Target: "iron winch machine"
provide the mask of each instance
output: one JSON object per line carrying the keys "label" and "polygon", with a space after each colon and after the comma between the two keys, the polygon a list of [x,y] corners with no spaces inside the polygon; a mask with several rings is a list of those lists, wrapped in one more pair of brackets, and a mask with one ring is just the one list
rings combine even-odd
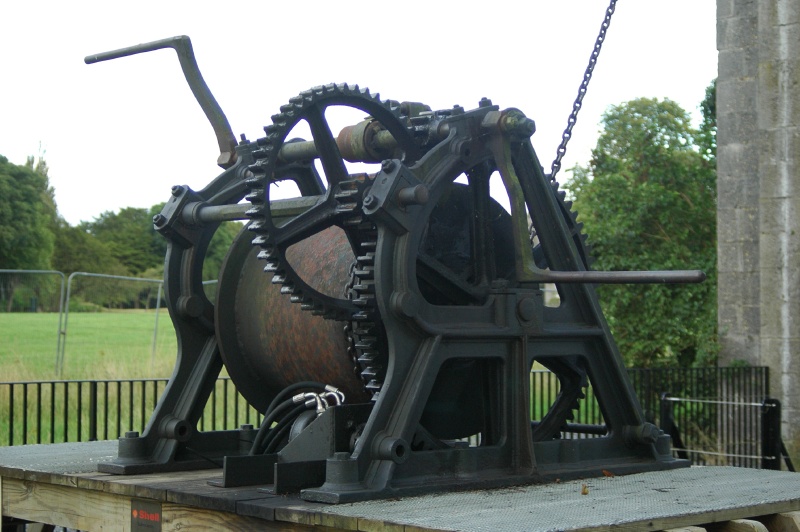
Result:
{"label": "iron winch machine", "polygon": [[[188,37],[181,36],[87,57],[89,63],[165,48],[174,48],[192,91],[211,122],[219,142],[222,173],[199,192],[178,184],[153,225],[169,242],[165,265],[165,297],[178,339],[177,366],[144,431],[120,439],[117,459],[98,465],[103,473],[134,474],[224,466],[220,488],[258,484],[277,493],[297,493],[304,500],[337,503],[447,490],[489,488],[600,474],[603,469],[618,474],[685,467],[689,462],[672,458],[669,438],[645,419],[595,295],[594,284],[700,282],[705,275],[698,271],[603,272],[591,270],[586,238],[558,183],[545,174],[531,144],[535,123],[516,108],[502,109],[484,97],[474,109],[433,110],[420,103],[391,101],[356,85],[331,84],[299,93],[276,113],[261,139],[236,141],[224,115],[201,77]],[[260,426],[221,431],[199,431],[197,425],[223,364],[242,396],[265,416]],[[246,226],[232,244],[220,274],[214,304],[203,291],[202,266],[210,240],[222,221],[246,220]],[[531,419],[529,374],[535,362],[556,374],[559,392],[541,419]],[[590,381],[606,425],[586,428],[570,423]],[[334,136],[325,114],[330,107],[352,107],[367,118]],[[272,199],[276,183],[294,182],[300,194],[292,199]],[[489,189],[494,175],[508,197],[510,214]],[[551,282],[557,287],[560,304],[546,306],[542,287]],[[291,132],[300,124],[307,126],[311,139],[294,139]],[[561,434],[584,430],[598,437],[569,439]],[[369,171],[353,173],[344,161],[362,163]]]}

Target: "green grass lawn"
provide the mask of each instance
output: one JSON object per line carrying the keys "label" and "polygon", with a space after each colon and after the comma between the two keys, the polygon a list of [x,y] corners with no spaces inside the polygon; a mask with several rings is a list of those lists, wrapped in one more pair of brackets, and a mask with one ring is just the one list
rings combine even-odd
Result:
{"label": "green grass lawn", "polygon": [[[177,346],[174,330],[168,314],[165,310],[159,312],[155,353],[152,348],[156,319],[155,311],[132,310],[91,313],[71,312],[67,319],[62,379],[115,379],[169,377],[175,362]],[[0,313],[0,381],[41,380],[59,378],[55,371],[59,318],[58,313]]]}

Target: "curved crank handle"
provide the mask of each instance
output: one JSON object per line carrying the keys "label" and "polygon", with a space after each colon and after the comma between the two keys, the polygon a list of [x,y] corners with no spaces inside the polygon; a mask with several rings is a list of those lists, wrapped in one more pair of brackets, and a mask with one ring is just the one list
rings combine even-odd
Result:
{"label": "curved crank handle", "polygon": [[213,127],[219,145],[220,153],[216,163],[225,170],[230,167],[236,162],[236,155],[235,148],[237,144],[228,120],[204,80],[197,64],[193,51],[190,38],[184,35],[168,38],[92,55],[86,56],[84,60],[86,64],[90,64],[170,47],[176,51],[185,78],[193,94]]}

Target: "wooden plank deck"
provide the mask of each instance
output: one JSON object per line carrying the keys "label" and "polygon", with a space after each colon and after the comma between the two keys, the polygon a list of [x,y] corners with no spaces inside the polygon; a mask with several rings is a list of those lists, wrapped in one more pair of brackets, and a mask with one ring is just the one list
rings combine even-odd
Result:
{"label": "wooden plank deck", "polygon": [[92,442],[0,448],[0,506],[3,516],[83,530],[158,530],[208,530],[325,530],[418,532],[450,530],[481,531],[524,530],[642,530],[687,529],[697,526],[719,530],[774,530],[798,530],[800,503],[800,474],[725,467],[692,468],[482,491],[461,492],[339,505],[312,504],[296,497],[276,496],[254,487],[222,489],[207,482],[221,479],[220,469],[132,476],[110,475],[96,472],[96,464],[115,457],[117,442]]}

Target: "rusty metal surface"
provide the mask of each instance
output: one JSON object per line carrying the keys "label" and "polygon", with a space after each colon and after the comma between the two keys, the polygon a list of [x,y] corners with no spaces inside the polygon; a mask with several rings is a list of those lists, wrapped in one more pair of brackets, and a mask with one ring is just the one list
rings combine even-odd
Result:
{"label": "rusty metal surface", "polygon": [[[234,333],[235,339],[228,338],[223,345],[223,358],[227,368],[245,398],[259,409],[263,409],[278,392],[293,382],[314,380],[339,387],[345,392],[349,403],[369,400],[347,354],[348,349],[343,322],[326,320],[301,310],[299,305],[290,301],[262,270],[264,263],[255,259],[257,251],[249,242],[251,235],[246,234],[234,245],[247,247],[247,259],[227,266],[239,269],[235,286],[221,284],[220,293],[231,293],[235,299],[235,331],[226,331],[222,334]],[[344,234],[336,228],[330,228],[289,248],[288,258],[299,273],[322,293],[341,296],[350,278],[349,270],[353,257]]]}

